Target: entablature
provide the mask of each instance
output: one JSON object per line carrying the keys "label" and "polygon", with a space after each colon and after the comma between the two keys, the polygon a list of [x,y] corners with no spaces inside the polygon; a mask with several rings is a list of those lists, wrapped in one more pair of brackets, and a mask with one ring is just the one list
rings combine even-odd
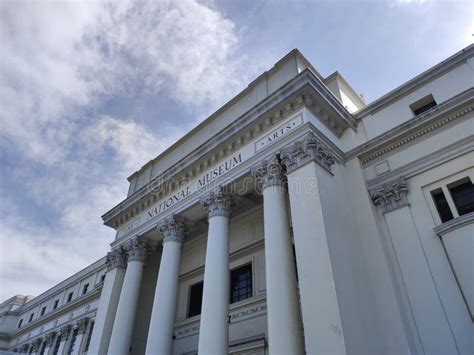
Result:
{"label": "entablature", "polygon": [[421,138],[427,134],[444,126],[453,122],[467,117],[466,115],[474,110],[474,87],[463,92],[404,123],[396,127],[358,147],[346,153],[345,157],[348,160],[358,157],[361,161],[363,165],[367,165],[401,147]]}
{"label": "entablature", "polygon": [[[210,139],[186,158],[178,162],[169,169],[151,180],[137,191],[111,210],[102,216],[105,224],[113,228],[118,229],[141,213],[171,191],[202,174],[212,167],[233,158],[233,154],[258,139],[263,137],[274,129],[279,128],[286,120],[305,108],[311,111],[336,137],[340,137],[346,128],[356,130],[356,121],[342,104],[312,71],[305,69],[296,77],[242,116],[236,119],[233,123]],[[261,154],[258,150],[253,154]]]}

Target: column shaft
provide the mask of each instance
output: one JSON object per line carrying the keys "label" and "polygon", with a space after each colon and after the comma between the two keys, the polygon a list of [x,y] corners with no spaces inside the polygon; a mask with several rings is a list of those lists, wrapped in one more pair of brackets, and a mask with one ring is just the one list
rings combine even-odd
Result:
{"label": "column shaft", "polygon": [[127,247],[128,251],[128,263],[123,285],[121,292],[114,324],[113,327],[108,353],[116,355],[129,354],[130,350],[137,307],[140,290],[144,264],[150,250],[145,243],[134,239]]}
{"label": "column shaft", "polygon": [[222,191],[218,191],[202,201],[204,206],[208,212],[209,224],[205,266],[203,297],[198,352],[201,355],[220,355],[228,353],[229,339],[229,300],[230,296],[229,271],[229,235],[231,211],[235,204],[235,199],[230,195],[226,194]]}
{"label": "column shaft", "polygon": [[96,318],[88,352],[91,354],[105,355],[107,354],[118,305],[125,275],[126,261],[126,256],[124,250],[120,248],[114,250],[107,255],[107,262],[108,270],[103,285]]}
{"label": "column shaft", "polygon": [[162,254],[156,288],[149,330],[146,350],[146,354],[168,355],[172,353],[173,335],[177,301],[180,263],[181,257],[181,249],[184,238],[184,224],[177,222],[173,215],[159,228],[164,237]]}
{"label": "column shaft", "polygon": [[205,266],[203,297],[201,317],[198,354],[203,355],[216,355],[228,353],[229,332],[228,323],[228,314],[230,292],[229,287],[229,219],[223,216],[216,216],[209,219],[209,227]]}
{"label": "column shaft", "polygon": [[286,205],[284,187],[274,185],[265,188],[264,193],[265,262],[266,268],[266,277],[269,350],[269,354],[303,354],[304,350],[301,317],[300,316],[298,290],[296,282],[296,276],[289,224],[289,220]]}

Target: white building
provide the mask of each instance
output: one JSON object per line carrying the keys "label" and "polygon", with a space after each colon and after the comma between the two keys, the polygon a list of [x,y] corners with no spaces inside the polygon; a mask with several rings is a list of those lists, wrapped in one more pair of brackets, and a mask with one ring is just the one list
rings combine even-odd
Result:
{"label": "white building", "polygon": [[0,305],[0,348],[10,351],[44,354],[257,354],[473,354],[474,279],[473,275],[474,197],[474,46],[468,47],[368,105],[337,72],[324,79],[296,49],[287,55],[224,106],[155,159],[129,177],[130,187],[127,198],[103,216],[105,224],[118,231],[108,255],[34,299],[15,296]]}

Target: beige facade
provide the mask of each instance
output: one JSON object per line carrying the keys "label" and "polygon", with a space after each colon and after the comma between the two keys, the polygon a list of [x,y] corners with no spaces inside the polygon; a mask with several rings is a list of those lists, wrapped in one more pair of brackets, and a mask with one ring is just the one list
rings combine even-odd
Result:
{"label": "beige facade", "polygon": [[0,305],[0,350],[48,354],[300,354],[473,354],[474,282],[472,270],[474,226],[474,46],[468,47],[370,104],[364,102],[338,72],[324,79],[297,50],[291,52],[224,106],[155,159],[130,176],[129,196],[103,216],[104,223],[118,232],[107,257],[100,260],[32,300],[17,296]]}

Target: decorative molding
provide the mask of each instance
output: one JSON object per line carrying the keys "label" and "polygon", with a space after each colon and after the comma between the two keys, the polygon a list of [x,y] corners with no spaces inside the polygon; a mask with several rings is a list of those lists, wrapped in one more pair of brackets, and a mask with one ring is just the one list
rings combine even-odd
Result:
{"label": "decorative molding", "polygon": [[231,313],[229,320],[231,323],[235,321],[235,322],[243,320],[249,318],[254,315],[261,313],[267,310],[267,306],[266,304],[262,304],[254,307],[248,308],[244,310],[235,313]]}
{"label": "decorative molding", "polygon": [[126,257],[127,259],[126,253],[122,246],[117,247],[119,248],[114,249],[110,252],[108,252],[106,258],[107,272],[108,272],[116,268],[121,268],[125,269],[127,265]]}
{"label": "decorative molding", "polygon": [[137,236],[128,241],[124,246],[125,251],[126,250],[128,262],[134,261],[145,262],[151,253],[151,246],[149,242],[146,238],[141,238]]}
{"label": "decorative molding", "polygon": [[275,154],[269,159],[264,161],[258,166],[251,169],[252,174],[256,177],[258,183],[262,185],[264,189],[271,186],[282,186],[285,181],[285,174],[284,169],[281,163],[279,156]]}
{"label": "decorative molding", "polygon": [[436,234],[441,237],[459,228],[463,227],[467,225],[474,224],[474,212],[469,213],[456,218],[437,226],[433,229]]}
{"label": "decorative molding", "polygon": [[45,341],[46,347],[51,347],[53,344],[56,337],[57,333],[53,331],[54,332],[47,333],[45,336]]}
{"label": "decorative molding", "polygon": [[31,344],[31,347],[30,352],[34,352],[38,351],[40,346],[43,341],[43,338],[38,338],[34,340],[33,340]]}
{"label": "decorative molding", "polygon": [[331,167],[336,161],[334,152],[317,137],[313,132],[309,132],[303,139],[294,143],[289,147],[283,149],[280,154],[281,162],[286,168],[287,172],[290,173],[302,166],[312,161],[317,163],[331,173]]}
{"label": "decorative molding", "polygon": [[67,340],[67,338],[72,329],[72,325],[70,324],[63,326],[59,329],[59,334],[61,337],[61,341],[66,340]]}
{"label": "decorative molding", "polygon": [[76,323],[76,325],[75,325],[78,331],[78,335],[84,334],[87,328],[88,322],[89,324],[89,318],[87,317],[86,317],[79,319]]}
{"label": "decorative molding", "polygon": [[461,118],[474,110],[473,97],[474,93],[474,89],[471,88],[440,104],[420,115],[416,116],[359,146],[346,153],[345,158],[349,160],[355,157],[360,157],[361,162],[365,164],[391,151],[420,138],[425,135],[450,123]]}
{"label": "decorative molding", "polygon": [[174,241],[182,244],[184,242],[185,236],[189,226],[189,222],[184,218],[176,215],[172,215],[169,217],[164,219],[164,221],[158,225],[158,229],[159,229],[163,237],[163,243],[170,241]]}
{"label": "decorative molding", "polygon": [[407,195],[408,191],[407,183],[405,177],[401,177],[393,181],[371,189],[369,190],[372,200],[374,204],[381,207],[384,213],[387,213],[394,210],[408,205]]}
{"label": "decorative molding", "polygon": [[209,219],[216,216],[221,216],[225,217],[230,218],[232,213],[236,206],[239,199],[234,195],[224,192],[222,188],[219,188],[217,191],[211,192],[205,197],[201,201],[208,214]]}

